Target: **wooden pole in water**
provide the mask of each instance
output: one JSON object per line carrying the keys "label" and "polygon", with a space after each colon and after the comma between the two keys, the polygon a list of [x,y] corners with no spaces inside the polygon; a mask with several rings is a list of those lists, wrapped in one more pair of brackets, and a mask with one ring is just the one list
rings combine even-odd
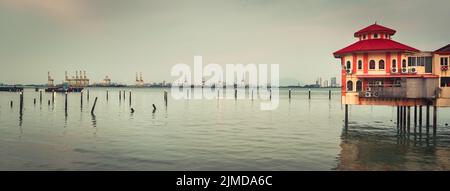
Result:
{"label": "wooden pole in water", "polygon": [[122,94],[120,90],[119,91],[119,101],[121,101],[121,98]]}
{"label": "wooden pole in water", "polygon": [[235,101],[237,98],[237,89],[235,89],[234,93]]}
{"label": "wooden pole in water", "polygon": [[430,106],[427,102],[426,109],[426,133],[429,134],[430,118],[429,120],[430,114]]}
{"label": "wooden pole in water", "polygon": [[132,103],[131,90],[129,90],[129,105],[131,106]]}
{"label": "wooden pole in water", "polygon": [[10,103],[10,107],[13,108],[13,101],[11,99]]}
{"label": "wooden pole in water", "polygon": [[270,101],[272,98],[272,90],[270,88]]}
{"label": "wooden pole in water", "polygon": [[291,99],[291,89],[289,89],[289,99]]}
{"label": "wooden pole in water", "polygon": [[83,91],[81,91],[80,94],[80,104],[82,108],[83,105]]}
{"label": "wooden pole in water", "polygon": [[329,90],[329,98],[331,101],[331,90]]}
{"label": "wooden pole in water", "polygon": [[40,104],[42,104],[42,91],[40,91],[40,99],[39,97],[40,101]]}
{"label": "wooden pole in water", "polygon": [[24,91],[20,92],[20,115],[22,115],[23,109],[23,92]]}
{"label": "wooden pole in water", "polygon": [[254,98],[254,90],[252,89],[251,99],[253,102]]}
{"label": "wooden pole in water", "polygon": [[404,108],[403,112],[404,110],[404,117],[403,115],[404,119],[403,124],[404,122],[403,127],[404,128],[403,131],[406,132],[407,128],[407,121],[408,123],[407,114],[407,106],[403,106]]}
{"label": "wooden pole in water", "polygon": [[109,91],[107,89],[106,94],[106,99],[108,102],[109,98]]}
{"label": "wooden pole in water", "polygon": [[437,129],[437,107],[435,104],[433,107],[433,135],[436,135]]}
{"label": "wooden pole in water", "polygon": [[400,109],[400,125],[399,123],[400,132],[403,132],[403,119],[404,121],[403,116],[403,106],[398,106]]}
{"label": "wooden pole in water", "polygon": [[123,90],[123,94],[124,102],[126,99],[126,95],[125,90]]}
{"label": "wooden pole in water", "polygon": [[407,106],[407,132],[410,133],[410,113],[411,107],[409,106]]}
{"label": "wooden pole in water", "polygon": [[36,105],[36,98],[34,98],[34,105]]}
{"label": "wooden pole in water", "polygon": [[157,112],[156,111],[156,107],[155,104],[152,104],[153,108],[153,113]]}
{"label": "wooden pole in water", "polygon": [[419,132],[421,135],[422,131],[422,105],[420,105],[419,108]]}
{"label": "wooden pole in water", "polygon": [[415,105],[414,108],[414,129],[416,129],[417,123],[417,105]]}
{"label": "wooden pole in water", "polygon": [[52,94],[52,104],[54,104],[54,101],[55,93],[53,89]]}
{"label": "wooden pole in water", "polygon": [[67,114],[67,109],[68,101],[67,96],[68,98],[68,93],[66,90],[65,95],[65,111]]}
{"label": "wooden pole in water", "polygon": [[311,99],[311,89],[309,89],[308,94],[308,98]]}
{"label": "wooden pole in water", "polygon": [[348,128],[348,104],[345,104],[345,127]]}
{"label": "wooden pole in water", "polygon": [[[164,92],[164,99],[165,105],[167,108],[168,102],[168,93],[165,89]],[[219,95],[218,96],[219,98]]]}
{"label": "wooden pole in water", "polygon": [[89,101],[90,97],[90,92],[91,91],[87,90],[87,101]]}
{"label": "wooden pole in water", "polygon": [[48,100],[48,106],[50,106],[50,100]]}
{"label": "wooden pole in water", "polygon": [[399,126],[400,118],[399,114],[400,112],[399,106],[397,106],[397,130],[399,130]]}
{"label": "wooden pole in water", "polygon": [[91,111],[91,115],[94,115],[94,113],[97,101],[97,96],[94,101],[93,107],[92,107]]}

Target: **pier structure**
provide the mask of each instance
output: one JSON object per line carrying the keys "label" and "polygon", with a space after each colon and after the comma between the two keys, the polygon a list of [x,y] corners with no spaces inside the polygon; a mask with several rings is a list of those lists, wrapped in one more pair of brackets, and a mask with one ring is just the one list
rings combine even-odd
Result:
{"label": "pier structure", "polygon": [[[411,128],[410,117],[411,106],[414,110],[414,122],[419,118],[419,131],[421,131],[422,123],[422,106],[426,106],[426,126],[427,133],[430,126],[430,107],[433,107],[433,132],[436,133],[437,121],[437,107],[450,107],[450,73],[448,70],[448,64],[450,57],[450,44],[442,48],[435,51],[422,51],[407,45],[397,42],[391,39],[397,31],[375,23],[354,33],[357,42],[350,45],[333,53],[334,57],[340,59],[342,87],[341,92],[342,104],[345,104],[345,126],[348,127],[348,105],[385,105],[397,107],[397,127],[400,132],[409,132]],[[419,108],[419,117],[416,114],[416,108]],[[412,130],[416,129],[417,124],[413,122],[414,126]]]}
{"label": "pier structure", "polygon": [[54,85],[54,79],[51,77],[50,72],[49,70],[48,72],[48,79],[47,86],[49,87],[53,87]]}

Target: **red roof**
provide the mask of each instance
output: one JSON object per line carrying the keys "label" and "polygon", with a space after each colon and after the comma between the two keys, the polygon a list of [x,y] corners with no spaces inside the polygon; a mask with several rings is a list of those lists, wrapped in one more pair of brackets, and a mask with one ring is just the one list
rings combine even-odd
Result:
{"label": "red roof", "polygon": [[395,30],[376,24],[374,24],[367,27],[356,32],[354,35],[356,37],[366,34],[379,33],[385,33],[390,35],[394,35],[396,32]]}
{"label": "red roof", "polygon": [[435,51],[434,52],[434,53],[443,55],[447,55],[450,54],[450,44],[448,44],[448,45],[441,48]]}
{"label": "red roof", "polygon": [[414,48],[389,39],[371,39],[369,40],[361,40],[354,43],[344,48],[333,53],[336,58],[340,57],[340,55],[352,53],[356,53],[374,51],[392,51],[413,52],[418,52],[420,51]]}

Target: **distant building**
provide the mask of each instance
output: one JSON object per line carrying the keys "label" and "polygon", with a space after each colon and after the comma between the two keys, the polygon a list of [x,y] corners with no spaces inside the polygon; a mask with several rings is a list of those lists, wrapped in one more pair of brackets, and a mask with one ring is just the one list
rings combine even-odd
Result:
{"label": "distant building", "polygon": [[112,85],[111,84],[111,78],[110,80],[109,76],[106,76],[101,83],[101,85],[106,86]]}
{"label": "distant building", "polygon": [[145,84],[142,76],[142,72],[141,71],[140,76],[138,79],[138,74],[136,71],[136,80],[135,85],[138,86],[144,86]]}
{"label": "distant building", "polygon": [[54,86],[54,79],[51,77],[50,72],[49,70],[48,75],[48,79],[47,86],[51,87]]}
{"label": "distant building", "polygon": [[329,87],[328,82],[328,80],[324,80],[323,82],[323,86],[321,87]]}
{"label": "distant building", "polygon": [[65,81],[69,86],[76,87],[82,87],[89,86],[89,80],[86,75],[86,71],[83,71],[83,74],[82,71],[76,71],[76,75],[71,78],[68,77],[68,74],[66,70],[65,75]]}
{"label": "distant building", "polygon": [[332,77],[331,80],[331,85],[330,83],[331,87],[337,87],[337,81],[336,77]]}

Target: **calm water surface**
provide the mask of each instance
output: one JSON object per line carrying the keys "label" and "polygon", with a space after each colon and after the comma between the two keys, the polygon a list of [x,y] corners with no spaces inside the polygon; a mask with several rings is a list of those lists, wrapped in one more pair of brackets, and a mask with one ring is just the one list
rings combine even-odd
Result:
{"label": "calm water surface", "polygon": [[[343,129],[343,109],[340,103],[339,90],[333,90],[333,98],[328,100],[328,90],[313,89],[311,101],[307,97],[307,89],[298,89],[293,91],[293,99],[289,101],[286,88],[281,90],[280,106],[275,111],[260,111],[260,101],[242,100],[173,100],[170,95],[167,110],[163,101],[163,89],[132,89],[132,105],[128,101],[128,89],[109,89],[109,100],[106,100],[106,88],[90,88],[90,101],[85,98],[82,106],[79,92],[69,94],[67,115],[64,109],[64,94],[57,94],[54,105],[47,104],[52,95],[44,92],[42,105],[39,101],[39,93],[30,88],[25,90],[23,116],[19,115],[19,93],[0,92],[0,170],[450,170],[450,128],[444,124],[450,123],[450,109],[438,108],[438,136],[414,133],[407,135],[398,134],[396,130],[396,108],[380,106],[350,106],[350,126],[348,130]],[[95,97],[98,97],[95,117],[89,113]],[[118,90],[127,90],[126,100],[119,101]],[[156,105],[157,109],[153,114],[152,103]],[[10,100],[14,100],[14,107],[10,107]],[[130,107],[135,108],[135,113],[131,114]],[[37,98],[37,105],[33,104],[33,98]]]}

